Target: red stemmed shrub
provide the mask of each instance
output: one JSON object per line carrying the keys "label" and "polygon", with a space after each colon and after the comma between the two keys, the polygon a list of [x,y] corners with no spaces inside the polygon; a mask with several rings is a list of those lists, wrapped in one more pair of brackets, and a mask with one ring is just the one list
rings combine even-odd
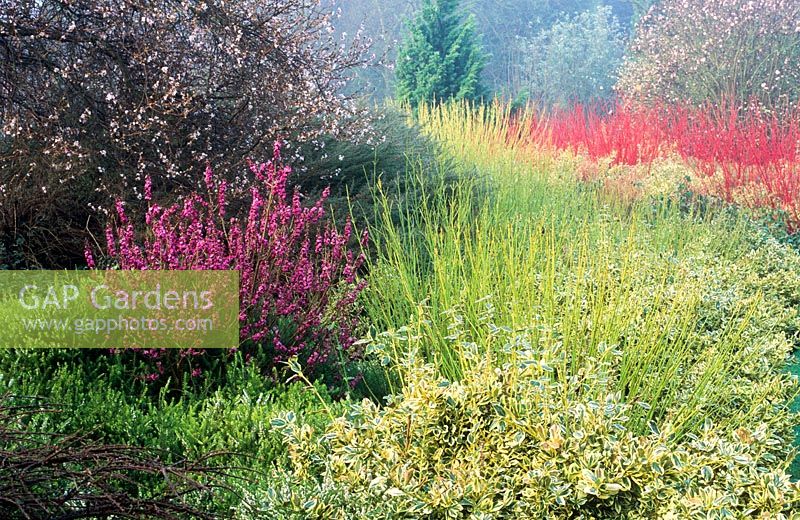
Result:
{"label": "red stemmed shrub", "polygon": [[632,165],[651,162],[659,155],[663,140],[661,127],[653,122],[653,118],[658,116],[658,111],[654,109],[633,109],[622,104],[613,102],[600,102],[588,105],[577,104],[569,109],[556,109],[549,116],[548,130],[551,143],[557,150],[569,150],[586,153],[593,160],[609,157],[613,164]]}
{"label": "red stemmed shrub", "polygon": [[786,213],[790,227],[795,227],[800,220],[797,206],[800,201],[800,172],[798,168],[800,137],[800,115],[797,111],[765,112],[755,108],[744,110],[729,102],[720,106],[701,110],[674,109],[670,121],[670,135],[683,159],[692,166],[698,176],[717,180],[713,187],[716,194],[729,201],[740,198],[744,191],[747,199],[742,201],[755,206],[779,209]]}
{"label": "red stemmed shrub", "polygon": [[735,202],[753,208],[765,208],[782,212],[791,231],[800,229],[800,110],[761,110],[754,99],[747,107],[731,102],[700,107],[655,104],[647,106],[614,102],[586,106],[578,104],[568,109],[554,110],[545,117],[532,119],[527,138],[534,145],[586,155],[591,160],[610,159],[610,164],[630,166],[643,164],[649,166],[655,159],[672,156],[679,158],[689,166],[705,191],[729,202]]}
{"label": "red stemmed shrub", "polygon": [[[229,188],[226,182],[215,177],[210,166],[205,171],[206,193],[193,193],[181,202],[164,207],[152,201],[150,181],[146,179],[144,191],[148,203],[143,234],[136,232],[141,227],[131,219],[120,201],[116,206],[116,219],[107,229],[107,256],[122,270],[238,270],[240,274],[240,337],[243,349],[257,349],[274,366],[296,355],[311,374],[340,359],[339,352],[347,359],[353,357],[354,330],[358,323],[356,298],[366,283],[356,278],[364,257],[350,246],[353,230],[349,219],[340,231],[324,217],[327,189],[313,206],[303,205],[299,190],[290,191],[286,183],[292,170],[281,162],[280,145],[275,143],[273,160],[262,164],[251,164],[250,169],[254,177],[249,196],[249,208],[237,215],[229,215]],[[188,351],[149,350],[138,353],[150,360],[155,369],[147,378],[155,379],[174,371],[177,364],[197,376],[208,352]],[[95,265],[91,252],[86,252],[89,266]],[[360,244],[365,245],[367,237],[364,232]]]}

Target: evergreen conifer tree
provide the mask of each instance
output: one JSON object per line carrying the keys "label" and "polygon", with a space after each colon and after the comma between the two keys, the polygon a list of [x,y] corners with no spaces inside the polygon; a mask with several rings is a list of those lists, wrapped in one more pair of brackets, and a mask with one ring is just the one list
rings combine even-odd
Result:
{"label": "evergreen conifer tree", "polygon": [[473,16],[466,16],[460,11],[459,0],[425,0],[420,12],[410,25],[408,34],[399,52],[397,68],[397,93],[400,100],[415,106],[424,101],[458,99],[476,100],[486,94],[480,77],[486,60],[476,28]]}

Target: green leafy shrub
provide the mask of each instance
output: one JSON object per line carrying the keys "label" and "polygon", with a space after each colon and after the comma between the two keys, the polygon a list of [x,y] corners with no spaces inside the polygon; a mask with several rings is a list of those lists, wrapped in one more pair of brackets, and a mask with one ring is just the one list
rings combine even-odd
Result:
{"label": "green leafy shrub", "polygon": [[[418,347],[425,359],[435,364],[445,378],[460,379],[466,365],[452,340],[452,308],[472,340],[495,355],[501,348],[480,325],[491,309],[493,323],[517,330],[535,326],[535,342],[561,341],[570,358],[581,361],[608,345],[623,351],[625,378],[614,388],[626,399],[641,399],[651,406],[649,419],[673,417],[673,425],[683,433],[698,431],[707,418],[732,433],[744,421],[750,425],[767,424],[777,439],[771,457],[785,462],[790,456],[793,425],[786,406],[798,392],[797,384],[784,373],[786,362],[797,342],[800,254],[766,235],[746,214],[717,203],[699,207],[671,194],[682,170],[657,164],[651,172],[674,180],[646,190],[650,195],[623,200],[599,184],[575,181],[575,162],[567,162],[563,177],[559,160],[538,158],[522,149],[503,148],[491,139],[491,118],[465,117],[465,112],[446,107],[420,112],[431,132],[442,140],[443,147],[487,174],[491,190],[487,197],[474,197],[469,181],[461,184],[446,198],[443,190],[431,190],[415,208],[400,207],[400,223],[384,217],[371,232],[379,253],[371,259],[370,288],[363,294],[364,305],[376,329],[393,331],[414,320],[422,303],[426,318]],[[583,368],[578,361],[570,375]]]}
{"label": "green leafy shrub", "polygon": [[[707,419],[695,433],[680,434],[670,417],[649,421],[644,429],[636,419],[651,410],[647,403],[624,398],[615,388],[625,368],[622,352],[610,347],[583,361],[580,369],[565,377],[565,370],[573,361],[559,342],[541,343],[531,331],[516,332],[491,326],[491,340],[505,350],[503,357],[493,357],[467,339],[455,341],[467,368],[459,382],[445,380],[435,368],[412,357],[399,360],[404,379],[404,389],[383,407],[367,401],[354,405],[320,435],[288,413],[273,422],[273,426],[284,434],[294,467],[285,481],[262,493],[253,493],[243,511],[244,518],[465,518],[475,519],[604,518],[613,519],[800,518],[795,510],[800,503],[800,485],[793,483],[771,455],[776,439],[770,426],[751,424],[734,429],[720,428]],[[397,333],[412,336],[412,330]]]}

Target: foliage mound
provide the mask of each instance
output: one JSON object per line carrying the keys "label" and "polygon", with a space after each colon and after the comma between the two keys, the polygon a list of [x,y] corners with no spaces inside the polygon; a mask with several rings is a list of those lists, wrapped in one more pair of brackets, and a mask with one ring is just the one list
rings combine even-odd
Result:
{"label": "foliage mound", "polygon": [[394,195],[399,198],[412,197],[413,191],[406,181],[412,163],[420,164],[427,170],[433,170],[438,166],[437,157],[438,146],[430,137],[423,135],[420,127],[413,122],[404,109],[388,102],[378,110],[370,112],[368,124],[379,137],[371,142],[357,143],[331,138],[323,139],[318,146],[302,146],[298,152],[304,159],[292,165],[297,173],[291,179],[307,197],[317,197],[328,187],[331,196],[326,200],[335,216],[351,214],[354,221],[361,223],[372,221],[375,212],[372,191],[378,179],[386,187],[396,188]]}
{"label": "foliage mound", "polygon": [[[400,221],[389,219],[394,203],[383,198],[383,217],[371,234],[379,253],[370,261],[371,277],[364,306],[378,330],[395,330],[417,318],[420,302],[427,310],[419,350],[446,377],[457,380],[468,366],[450,339],[452,308],[476,344],[496,347],[479,323],[490,309],[496,323],[517,330],[535,326],[536,342],[562,341],[573,360],[595,355],[606,344],[623,350],[625,378],[616,385],[626,400],[643,400],[651,407],[649,419],[672,417],[672,424],[683,433],[697,430],[707,418],[729,433],[745,423],[752,430],[765,423],[777,438],[775,461],[789,459],[794,422],[786,407],[797,394],[798,384],[783,372],[792,350],[798,348],[799,254],[771,236],[749,212],[700,196],[676,193],[676,184],[692,173],[684,164],[655,161],[636,197],[620,197],[606,181],[577,178],[586,158],[525,145],[525,137],[507,144],[504,139],[513,137],[499,109],[464,110],[463,105],[419,110],[427,129],[442,142],[444,150],[487,173],[491,190],[487,197],[476,197],[470,180],[448,188],[434,187],[413,207],[396,203]],[[662,188],[661,176],[676,180]],[[611,172],[629,167],[618,165],[607,169]],[[583,367],[578,361],[571,374]]]}
{"label": "foliage mound", "polygon": [[[800,133],[800,109],[770,110],[753,106],[745,109],[729,98],[717,105],[706,104],[698,108],[686,105],[664,105],[642,106],[616,100],[575,105],[543,112],[530,106],[517,112],[503,104],[477,106],[461,103],[419,107],[417,113],[423,127],[455,155],[482,165],[491,165],[493,156],[516,157],[506,166],[516,168],[515,161],[533,165],[536,171],[547,175],[564,174],[586,180],[596,181],[609,176],[619,176],[617,188],[635,192],[643,184],[661,183],[659,169],[670,169],[677,174],[664,193],[675,194],[682,190],[747,208],[753,214],[783,222],[792,234],[800,228],[800,160],[797,144]],[[482,156],[475,143],[484,147]]]}
{"label": "foliage mound", "polygon": [[649,166],[659,159],[672,159],[681,161],[694,177],[693,189],[699,193],[716,196],[728,202],[739,204],[757,212],[769,211],[783,216],[792,232],[800,222],[800,164],[797,147],[800,130],[800,111],[793,109],[778,112],[755,108],[743,110],[729,100],[716,106],[706,105],[701,108],[682,106],[660,106],[644,107],[619,103],[597,104],[587,107],[577,105],[567,110],[556,111],[532,124],[530,138],[538,145],[585,155],[593,162],[608,160],[614,165]]}
{"label": "foliage mound", "polygon": [[[799,519],[800,489],[770,456],[777,439],[769,426],[743,426],[733,431],[718,428],[708,419],[695,432],[679,433],[669,418],[641,423],[638,419],[652,408],[645,402],[626,399],[614,389],[626,370],[622,351],[612,348],[598,350],[596,355],[580,360],[581,368],[571,373],[567,369],[575,361],[560,342],[537,342],[537,334],[491,326],[490,341],[503,352],[495,357],[466,338],[455,341],[467,368],[459,381],[446,381],[432,365],[424,365],[412,355],[399,361],[404,385],[401,393],[391,397],[383,408],[367,400],[354,406],[319,435],[287,413],[272,422],[284,434],[294,467],[289,481],[255,498],[246,514],[267,518],[445,518],[496,519],[545,518],[672,519],[745,518]],[[412,336],[413,330],[401,330],[395,336]]]}

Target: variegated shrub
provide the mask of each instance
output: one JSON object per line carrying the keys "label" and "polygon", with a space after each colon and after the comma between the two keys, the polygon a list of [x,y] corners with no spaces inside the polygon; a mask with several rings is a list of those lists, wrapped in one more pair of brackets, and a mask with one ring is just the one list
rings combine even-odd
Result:
{"label": "variegated shrub", "polygon": [[[531,332],[494,328],[491,337],[503,354],[502,360],[466,340],[456,340],[467,369],[458,383],[442,379],[436,369],[410,356],[400,361],[404,389],[383,407],[365,400],[334,421],[321,436],[289,414],[275,419],[272,426],[285,434],[294,469],[268,491],[249,497],[244,517],[331,519],[369,518],[492,519],[696,519],[727,518],[800,519],[800,485],[791,481],[772,454],[777,439],[766,423],[739,427],[735,431],[707,420],[694,431],[681,433],[671,413],[642,422],[653,410],[647,403],[625,398],[613,389],[622,376],[622,351],[609,347],[602,350],[571,372],[571,360],[561,344],[531,341]],[[413,343],[413,331],[409,330],[382,337],[386,346],[401,336]]]}

